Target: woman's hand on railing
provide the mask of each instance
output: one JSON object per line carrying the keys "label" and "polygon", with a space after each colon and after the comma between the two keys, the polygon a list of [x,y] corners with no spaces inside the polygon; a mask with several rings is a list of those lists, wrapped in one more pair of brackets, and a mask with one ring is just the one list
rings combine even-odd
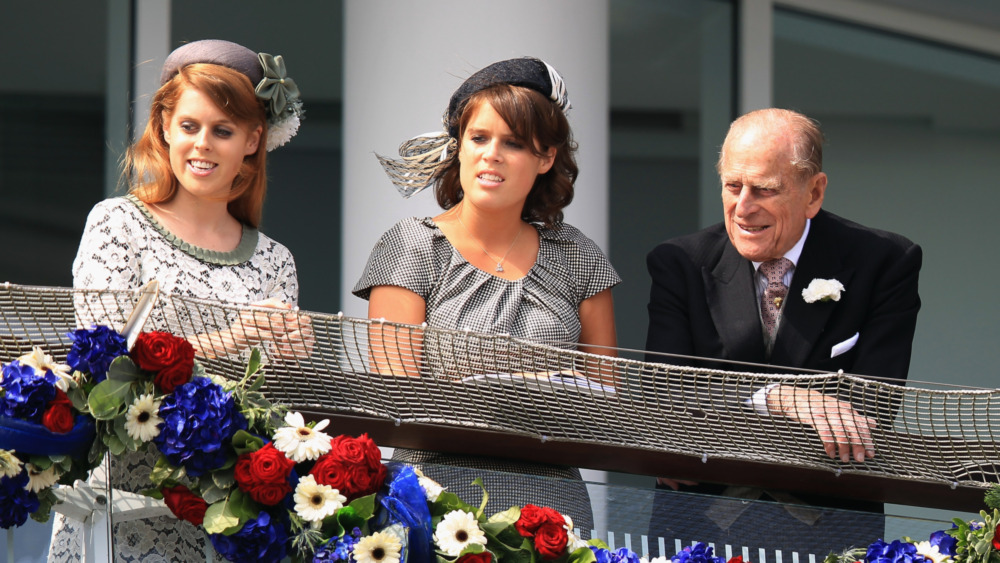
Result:
{"label": "woman's hand on railing", "polygon": [[271,352],[275,357],[287,360],[305,359],[310,355],[315,344],[315,339],[310,318],[293,310],[292,306],[275,298],[269,299],[251,304],[255,307],[277,310],[277,312],[254,310],[243,310],[237,320],[227,329],[211,333],[197,335],[189,339],[202,357],[210,358],[239,353],[251,347],[272,345]]}

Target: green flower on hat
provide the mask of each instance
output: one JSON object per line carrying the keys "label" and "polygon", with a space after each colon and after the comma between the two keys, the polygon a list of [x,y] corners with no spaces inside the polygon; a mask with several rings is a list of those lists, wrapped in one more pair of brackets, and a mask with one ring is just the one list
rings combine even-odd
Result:
{"label": "green flower on hat", "polygon": [[263,70],[263,78],[255,88],[257,97],[267,102],[268,108],[269,135],[266,149],[269,151],[288,142],[298,130],[302,113],[302,105],[299,90],[293,79],[288,78],[283,59],[280,55],[275,56],[265,53],[259,53],[258,58]]}
{"label": "green flower on hat", "polygon": [[268,101],[272,119],[278,118],[286,110],[286,106],[299,100],[299,91],[293,79],[288,79],[283,59],[280,55],[275,56],[265,53],[259,53],[258,57],[263,69],[263,80],[255,87],[256,95],[260,98]]}

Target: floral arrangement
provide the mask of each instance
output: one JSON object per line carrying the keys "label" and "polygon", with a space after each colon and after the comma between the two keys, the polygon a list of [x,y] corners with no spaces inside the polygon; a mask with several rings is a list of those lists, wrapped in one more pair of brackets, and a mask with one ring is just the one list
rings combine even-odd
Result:
{"label": "floral arrangement", "polygon": [[981,521],[965,521],[955,518],[951,529],[935,531],[926,541],[915,541],[907,537],[889,542],[880,539],[862,549],[852,549],[840,554],[832,554],[826,558],[824,563],[929,563],[1000,563],[1000,485],[992,485],[985,497],[985,503],[989,509],[980,512]]}
{"label": "floral arrangement", "polygon": [[[45,522],[57,498],[51,486],[86,477],[108,452],[115,456],[155,447],[161,458],[150,471],[147,495],[160,499],[176,517],[204,529],[216,550],[229,561],[296,561],[362,563],[545,563],[668,563],[664,556],[649,561],[624,547],[613,552],[600,540],[583,541],[575,535],[572,519],[551,508],[528,504],[491,515],[483,513],[489,497],[484,487],[481,505],[472,506],[410,466],[382,463],[380,451],[371,438],[327,435],[328,420],[308,424],[302,415],[270,403],[261,391],[264,382],[258,350],[252,350],[244,377],[239,381],[222,380],[205,373],[187,340],[162,332],[140,333],[130,351],[122,334],[101,326],[70,333],[73,343],[64,365],[57,363],[39,348],[2,366],[0,381],[0,527],[20,526],[29,516]],[[979,523],[956,522],[954,529],[933,535],[929,542],[876,542],[866,550],[830,556],[825,563],[913,563],[953,561],[1000,563],[1000,513],[996,508]],[[711,547],[699,542],[670,557],[671,563],[743,563],[742,558],[716,558]]]}

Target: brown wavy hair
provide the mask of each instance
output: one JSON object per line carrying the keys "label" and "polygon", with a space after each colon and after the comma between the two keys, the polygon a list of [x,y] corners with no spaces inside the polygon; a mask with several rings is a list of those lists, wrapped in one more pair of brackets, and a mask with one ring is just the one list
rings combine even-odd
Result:
{"label": "brown wavy hair", "polygon": [[197,89],[211,99],[230,119],[249,130],[261,125],[262,129],[256,153],[245,157],[227,197],[229,213],[242,223],[257,229],[260,222],[266,190],[266,160],[267,126],[264,104],[256,96],[250,80],[242,73],[220,65],[198,63],[182,67],[177,74],[159,88],[152,101],[148,123],[141,137],[127,150],[122,169],[122,181],[133,186],[130,191],[144,203],[158,203],[172,200],[178,189],[179,183],[172,170],[169,157],[169,146],[163,136],[164,124],[169,123],[183,92],[190,88]]}
{"label": "brown wavy hair", "polygon": [[[537,157],[545,157],[551,147],[556,149],[554,163],[548,172],[538,175],[527,197],[521,215],[525,221],[543,224],[547,228],[556,227],[563,219],[563,209],[571,203],[574,195],[574,185],[579,173],[574,154],[577,148],[566,116],[553,102],[538,92],[527,88],[505,84],[496,84],[471,95],[461,112],[456,112],[455,123],[449,123],[448,128],[455,126],[459,133],[459,145],[469,122],[477,109],[484,103],[489,103],[512,131],[516,139],[528,147]],[[440,207],[450,209],[463,199],[464,193],[460,183],[460,164],[456,150],[449,155],[449,161],[435,176],[435,194]]]}

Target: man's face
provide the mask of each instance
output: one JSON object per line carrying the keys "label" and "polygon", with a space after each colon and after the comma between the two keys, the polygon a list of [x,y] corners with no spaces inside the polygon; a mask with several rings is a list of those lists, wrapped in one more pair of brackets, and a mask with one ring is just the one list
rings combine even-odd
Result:
{"label": "man's face", "polygon": [[820,172],[804,180],[792,165],[792,135],[784,130],[759,125],[749,125],[746,129],[727,138],[725,156],[720,168],[725,225],[731,242],[742,256],[752,261],[762,262],[781,257],[797,243],[804,230],[806,220],[814,217],[821,208],[826,185],[826,175]]}

